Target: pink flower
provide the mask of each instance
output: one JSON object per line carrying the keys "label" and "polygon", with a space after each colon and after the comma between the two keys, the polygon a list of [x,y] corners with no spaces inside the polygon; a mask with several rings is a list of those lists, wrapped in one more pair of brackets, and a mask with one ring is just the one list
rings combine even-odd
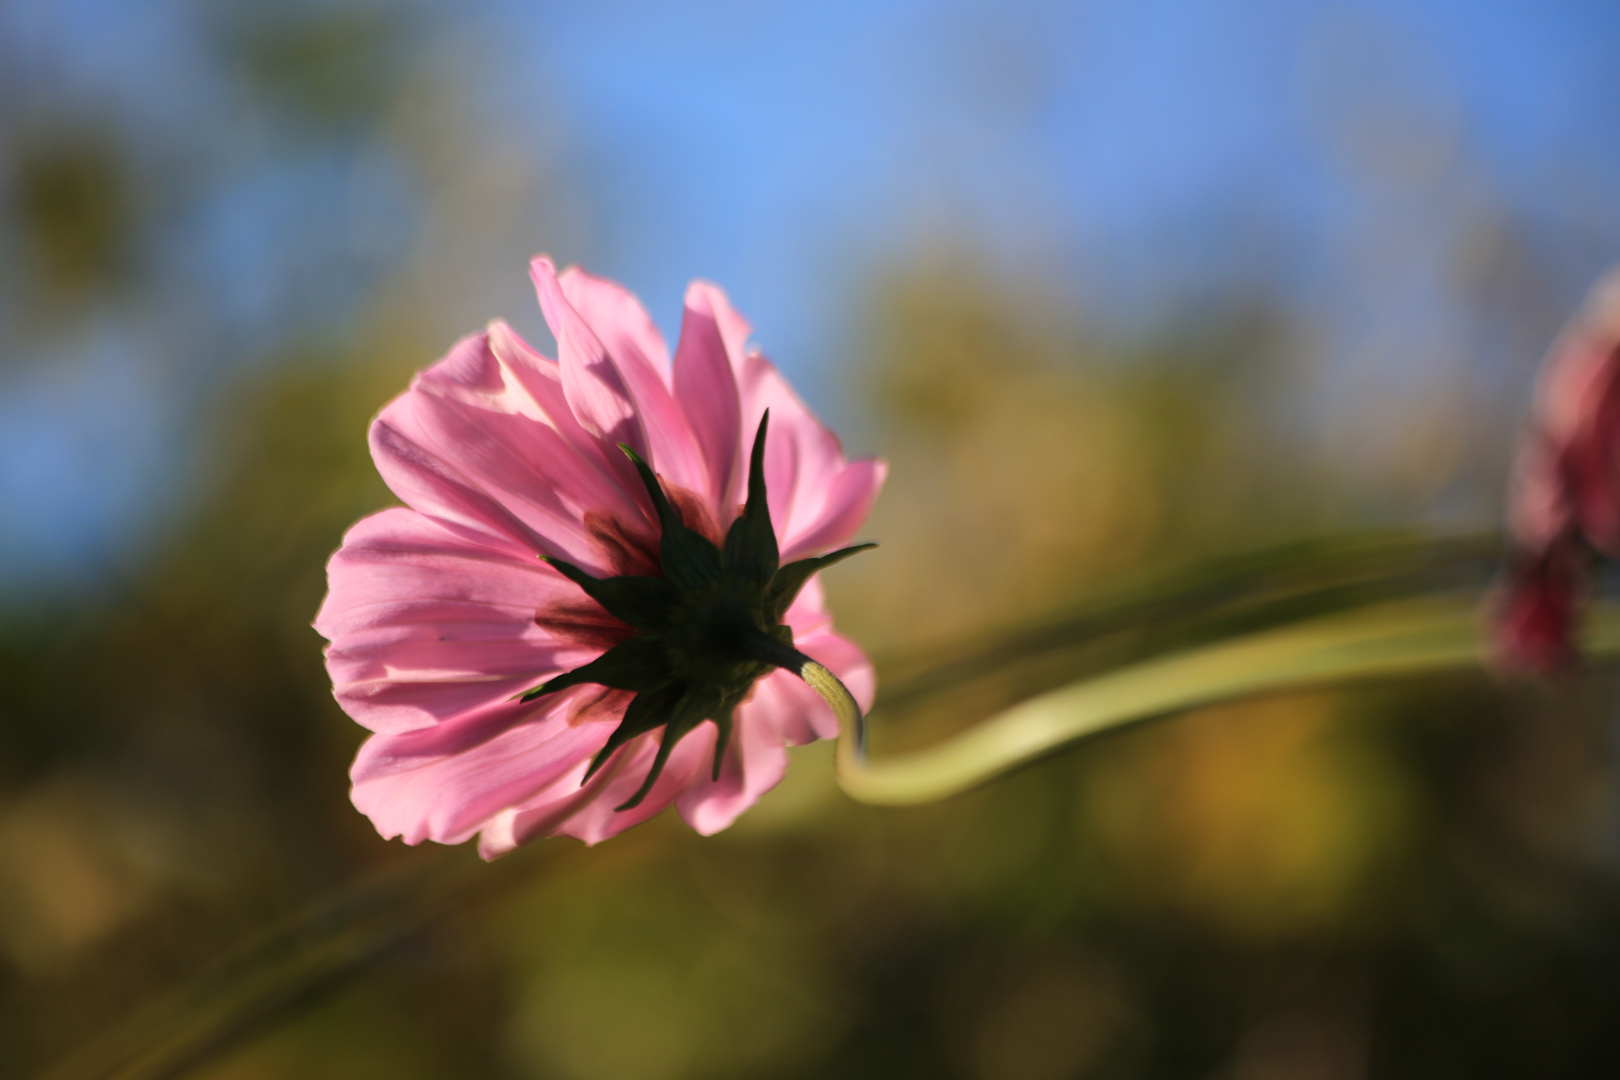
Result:
{"label": "pink flower", "polygon": [[744,348],[750,329],[715,285],[692,283],[673,365],[662,338],[636,299],[621,287],[571,267],[560,276],[543,255],[530,265],[543,313],[558,342],[558,361],[541,356],[501,321],[463,340],[380,413],[369,431],[374,462],[405,508],[386,509],[355,524],[328,566],[329,592],[316,618],[336,696],[348,715],[372,731],[351,769],[353,801],[385,837],[458,843],[480,833],[480,854],[489,859],[536,837],[562,834],[594,844],[671,806],[700,834],[722,830],[783,777],[787,747],[837,735],[835,714],[797,674],[840,689],[817,664],[837,675],[865,710],[874,695],[873,671],[861,650],[833,631],[814,572],[859,548],[820,555],[847,541],[865,519],[885,475],[879,460],[850,461],[765,357]]}
{"label": "pink flower", "polygon": [[1515,551],[1497,601],[1494,623],[1498,658],[1507,667],[1546,673],[1571,666],[1578,655],[1574,637],[1595,556],[1620,557],[1620,271],[1614,271],[1593,289],[1583,308],[1554,345],[1539,377],[1531,430],[1521,447],[1509,500],[1509,527]]}

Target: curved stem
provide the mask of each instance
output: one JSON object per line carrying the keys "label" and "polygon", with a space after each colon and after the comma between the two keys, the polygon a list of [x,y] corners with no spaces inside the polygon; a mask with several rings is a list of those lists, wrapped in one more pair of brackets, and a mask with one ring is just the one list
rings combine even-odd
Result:
{"label": "curved stem", "polygon": [[849,691],[831,670],[790,645],[760,633],[754,633],[740,637],[739,648],[747,656],[776,666],[797,675],[832,709],[838,721],[840,732],[848,736],[845,740],[857,758],[864,757],[865,723],[859,705]]}
{"label": "curved stem", "polygon": [[[904,805],[936,800],[968,789],[1077,740],[1159,716],[1238,697],[1329,682],[1466,668],[1480,665],[1486,657],[1477,595],[1390,602],[1233,638],[1138,663],[1031,697],[934,746],[889,758],[867,759],[852,725],[842,731],[837,756],[838,782],[851,797],[869,804]],[[1588,656],[1620,653],[1620,607],[1605,604],[1591,614],[1584,644]]]}

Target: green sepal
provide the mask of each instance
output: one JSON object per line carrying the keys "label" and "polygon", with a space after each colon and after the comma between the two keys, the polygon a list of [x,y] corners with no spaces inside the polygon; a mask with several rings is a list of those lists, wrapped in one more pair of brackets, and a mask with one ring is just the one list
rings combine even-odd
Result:
{"label": "green sepal", "polygon": [[771,581],[766,593],[766,612],[773,622],[780,622],[807,580],[814,574],[853,555],[876,547],[876,543],[865,543],[838,550],[822,556],[795,561],[780,568]]}
{"label": "green sepal", "polygon": [[563,560],[548,556],[540,556],[544,560],[577,585],[611,615],[634,628],[641,630],[660,630],[668,624],[671,609],[679,600],[679,589],[664,577],[629,575],[600,579]]}
{"label": "green sepal", "polygon": [[716,724],[717,730],[711,777],[712,781],[718,782],[725,753],[729,745],[734,727],[734,706],[722,708],[709,718]]}
{"label": "green sepal", "polygon": [[723,558],[723,568],[726,575],[762,588],[768,585],[779,568],[779,549],[769,510],[764,471],[764,456],[769,416],[768,408],[762,416],[752,448],[747,498],[743,512],[732,524],[726,537]]}
{"label": "green sepal", "polygon": [[686,684],[671,684],[658,690],[638,694],[629,704],[621,721],[602,748],[594,757],[582,781],[588,781],[620,746],[631,739],[663,725],[669,718],[670,710],[686,692]]}
{"label": "green sepal", "polygon": [[558,676],[516,697],[525,702],[576,685],[593,683],[613,689],[635,691],[639,693],[656,690],[667,685],[673,676],[667,648],[659,638],[651,636],[636,636],[618,644],[587,664]]}
{"label": "green sepal", "polygon": [[811,575],[875,544],[864,544],[782,566],[768,501],[764,464],[770,413],[762,414],[751,449],[746,501],[727,533],[723,549],[682,522],[653,468],[628,446],[620,444],[646,488],[660,527],[661,577],[629,575],[600,579],[563,560],[541,556],[613,617],[639,632],[590,662],[517,696],[527,701],[577,685],[592,683],[635,693],[618,724],[586,768],[583,782],[591,779],[631,740],[663,728],[651,767],[635,793],[615,810],[624,811],[640,805],[656,784],[678,742],[707,719],[717,727],[710,777],[718,783],[736,728],[735,711],[757,680],[773,666],[794,672],[832,707],[843,725],[861,733],[860,707],[835,676],[794,647],[793,632],[781,619]]}
{"label": "green sepal", "polygon": [[639,805],[654,785],[667,761],[671,751],[685,733],[677,733],[673,723],[665,726],[654,761],[643,783],[629,799],[615,808],[615,812],[623,812]]}
{"label": "green sepal", "polygon": [[666,534],[673,528],[681,525],[679,518],[651,467],[631,446],[619,442],[618,447],[632,463],[641,479],[653,504],[659,523],[661,534]]}
{"label": "green sepal", "polygon": [[689,687],[670,712],[657,754],[647,776],[636,792],[627,800],[615,808],[616,813],[638,806],[651,790],[663,769],[671,752],[681,739],[696,727],[722,704],[721,696],[704,688]]}
{"label": "green sepal", "polygon": [[684,525],[669,502],[656,475],[648,464],[628,445],[622,443],[618,446],[634,464],[653,502],[660,524],[660,558],[664,577],[679,589],[689,590],[703,589],[719,583],[723,572],[721,553],[712,541]]}

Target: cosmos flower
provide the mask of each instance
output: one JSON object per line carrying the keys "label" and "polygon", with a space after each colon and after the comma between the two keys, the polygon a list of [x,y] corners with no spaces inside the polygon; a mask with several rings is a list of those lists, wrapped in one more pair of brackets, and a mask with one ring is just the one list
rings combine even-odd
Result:
{"label": "cosmos flower", "polygon": [[1509,530],[1515,548],[1494,609],[1497,658],[1507,667],[1545,673],[1570,666],[1578,656],[1574,637],[1596,557],[1620,558],[1620,271],[1614,271],[1593,289],[1582,309],[1553,346],[1539,377],[1531,428],[1520,449],[1509,499]]}
{"label": "cosmos flower", "polygon": [[530,265],[543,313],[558,343],[558,360],[543,357],[501,321],[463,340],[380,412],[369,431],[372,459],[403,507],[384,510],[355,524],[328,565],[329,592],[316,618],[338,702],[371,732],[351,770],[353,801],[385,837],[458,843],[478,834],[486,859],[539,836],[570,835],[594,844],[673,805],[703,835],[723,829],[784,776],[787,747],[838,734],[830,701],[869,708],[875,686],[871,666],[858,648],[833,631],[815,572],[860,548],[839,549],[863,523],[886,471],[878,460],[846,461],[837,439],[816,420],[769,361],[744,347],[751,329],[713,284],[691,284],[674,360],[639,301],[619,286],[572,268],[559,275],[543,255]]}

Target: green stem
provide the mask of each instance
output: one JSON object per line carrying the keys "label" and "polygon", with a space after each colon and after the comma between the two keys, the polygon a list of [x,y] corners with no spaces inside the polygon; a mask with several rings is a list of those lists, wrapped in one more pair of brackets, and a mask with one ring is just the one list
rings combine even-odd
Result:
{"label": "green stem", "polygon": [[[853,724],[842,730],[837,758],[839,784],[855,800],[880,806],[925,803],[966,790],[1077,740],[1156,717],[1220,701],[1317,684],[1477,667],[1487,659],[1478,595],[1472,594],[1387,602],[1179,651],[1036,695],[982,721],[946,741],[919,751],[874,760],[863,756]],[[1620,653],[1620,607],[1605,604],[1591,614],[1583,646],[1588,656]]]}

